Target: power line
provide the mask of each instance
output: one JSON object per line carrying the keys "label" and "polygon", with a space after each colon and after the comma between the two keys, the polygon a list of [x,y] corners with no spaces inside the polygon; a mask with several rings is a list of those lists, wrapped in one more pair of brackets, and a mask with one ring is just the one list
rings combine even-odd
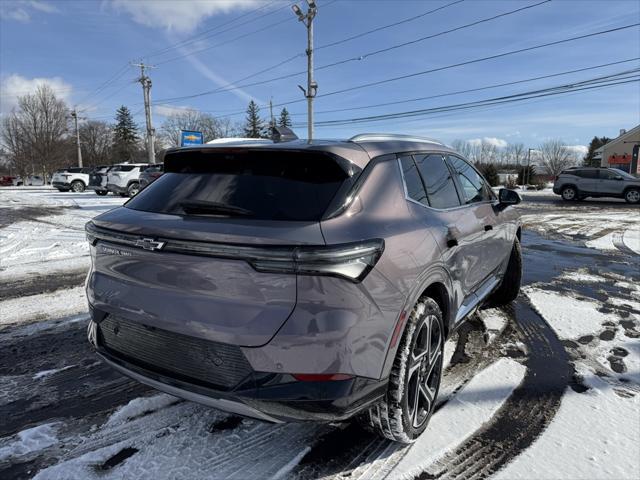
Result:
{"label": "power line", "polygon": [[424,116],[429,114],[469,109],[489,105],[501,104],[566,93],[629,83],[640,81],[639,68],[572,83],[509,95],[474,101],[437,107],[363,117],[329,120],[315,122],[319,126],[332,126],[363,123],[376,121]]}
{"label": "power line", "polygon": [[[522,11],[542,5],[552,0],[544,0],[541,2],[512,10],[451,29],[444,31],[425,37],[421,37],[408,42],[391,46],[381,50],[366,53],[362,55],[320,66],[317,70],[325,69],[343,64],[349,62],[362,59],[388,51],[420,42],[466,28],[472,27],[482,23],[518,13]],[[245,88],[261,85],[298,76],[307,72],[305,70],[293,73],[284,75],[252,83],[240,85],[227,85],[216,89],[185,96],[161,99],[160,101],[166,103],[188,99]]]}
{"label": "power line", "polygon": [[[336,109],[319,111],[315,113],[321,114],[330,113],[335,113],[347,111],[361,110],[396,105],[456,95],[475,92],[485,90],[524,83],[576,73],[630,62],[640,60],[640,56],[630,59],[613,62],[587,67],[576,69],[545,75],[491,85],[427,96],[401,100],[376,104]],[[302,113],[291,113],[292,116],[303,115]]]}
{"label": "power line", "polygon": [[[454,68],[471,64],[479,63],[504,57],[548,47],[607,34],[639,26],[640,22],[623,26],[582,35],[519,49],[466,61],[432,69],[421,71],[358,85],[343,89],[319,95],[318,98],[336,95],[360,89],[392,82]],[[194,98],[205,95],[206,92],[199,94],[158,100],[158,103],[167,103]],[[274,107],[278,107],[303,102],[304,98],[295,100],[273,104]],[[231,113],[225,116],[231,116],[243,113],[243,111],[239,111]]]}
{"label": "power line", "polygon": [[374,33],[390,28],[414,21],[436,12],[447,8],[465,1],[466,0],[457,0],[452,2],[431,10],[390,24],[385,25],[336,41],[332,42],[316,47],[316,50],[319,50],[339,45],[368,35]]}
{"label": "power line", "polygon": [[[278,2],[272,1],[266,5],[257,8],[233,18],[228,21],[205,30],[187,39],[175,43],[163,48],[151,52],[143,56],[142,58],[149,58],[161,55],[171,50],[185,46],[220,34],[230,30],[230,29],[220,31],[216,31],[223,27],[231,24],[239,20],[248,16],[252,16],[259,11],[267,9]],[[281,7],[267,14],[261,16],[255,17],[248,21],[235,26],[231,28],[236,28],[241,26],[258,20],[274,13],[284,7]],[[215,32],[211,35],[205,35],[210,32]]]}

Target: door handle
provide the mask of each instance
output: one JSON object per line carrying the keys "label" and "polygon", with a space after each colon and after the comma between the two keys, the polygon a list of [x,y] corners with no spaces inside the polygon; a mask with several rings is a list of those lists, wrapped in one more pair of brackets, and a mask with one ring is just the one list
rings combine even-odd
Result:
{"label": "door handle", "polygon": [[484,228],[485,231],[489,231],[493,230],[493,226],[491,225],[485,225]]}

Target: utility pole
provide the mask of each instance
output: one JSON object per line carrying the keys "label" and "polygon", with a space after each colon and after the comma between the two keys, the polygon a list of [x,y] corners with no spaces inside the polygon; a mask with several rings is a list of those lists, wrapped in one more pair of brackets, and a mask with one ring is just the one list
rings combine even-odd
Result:
{"label": "utility pole", "polygon": [[143,90],[144,104],[146,121],[147,139],[147,145],[148,159],[149,163],[155,163],[155,154],[154,149],[155,131],[152,125],[151,110],[150,92],[152,84],[151,80],[145,73],[145,68],[155,68],[154,66],[146,65],[143,62],[138,64],[132,64],[132,66],[140,67],[141,71],[141,75],[138,81],[142,84]]}
{"label": "utility pole", "polygon": [[271,98],[269,103],[270,113],[270,126],[272,130],[276,125],[273,113],[273,107],[272,98]]}
{"label": "utility pole", "polygon": [[314,80],[313,73],[313,20],[317,13],[317,6],[314,0],[307,0],[308,6],[307,12],[305,15],[297,4],[292,6],[293,11],[301,22],[307,27],[307,48],[306,52],[307,56],[307,88],[305,89],[301,86],[299,86],[307,99],[308,109],[308,143],[312,143],[314,130],[313,117],[313,100],[317,93],[317,84]]}
{"label": "utility pole", "polygon": [[525,188],[525,184],[526,186],[530,180],[530,166],[531,152],[536,150],[532,148],[528,148],[527,161],[527,167],[525,171],[524,173],[523,171],[523,189]]}
{"label": "utility pole", "polygon": [[[74,120],[76,136],[77,152],[77,157],[78,167],[83,167],[80,138],[79,132],[78,119],[79,119],[76,108],[70,112],[70,115]],[[82,119],[84,117],[79,117]]]}

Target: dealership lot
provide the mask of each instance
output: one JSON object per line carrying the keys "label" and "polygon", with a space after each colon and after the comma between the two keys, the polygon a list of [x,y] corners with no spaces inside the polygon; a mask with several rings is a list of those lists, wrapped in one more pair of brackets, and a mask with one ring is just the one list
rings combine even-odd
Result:
{"label": "dealership lot", "polygon": [[520,207],[525,228],[523,243],[525,277],[522,295],[510,309],[481,311],[446,344],[447,368],[440,396],[440,405],[426,433],[410,447],[389,443],[350,424],[266,424],[230,415],[159,393],[123,377],[97,360],[85,338],[87,315],[83,284],[90,260],[83,227],[87,219],[125,202],[121,197],[63,193],[44,187],[7,188],[0,189],[0,410],[0,478],[78,478],[156,478],[160,473],[174,478],[557,478],[562,471],[570,478],[640,478],[640,232],[640,209],[620,201],[596,200],[569,204],[548,191],[526,193]]}

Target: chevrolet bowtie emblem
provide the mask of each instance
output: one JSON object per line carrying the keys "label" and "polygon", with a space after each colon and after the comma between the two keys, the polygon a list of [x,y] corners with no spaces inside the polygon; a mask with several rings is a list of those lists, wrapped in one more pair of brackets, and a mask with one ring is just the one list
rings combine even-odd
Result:
{"label": "chevrolet bowtie emblem", "polygon": [[164,246],[166,242],[162,242],[149,238],[144,238],[136,241],[135,246],[140,247],[146,250],[161,250]]}

